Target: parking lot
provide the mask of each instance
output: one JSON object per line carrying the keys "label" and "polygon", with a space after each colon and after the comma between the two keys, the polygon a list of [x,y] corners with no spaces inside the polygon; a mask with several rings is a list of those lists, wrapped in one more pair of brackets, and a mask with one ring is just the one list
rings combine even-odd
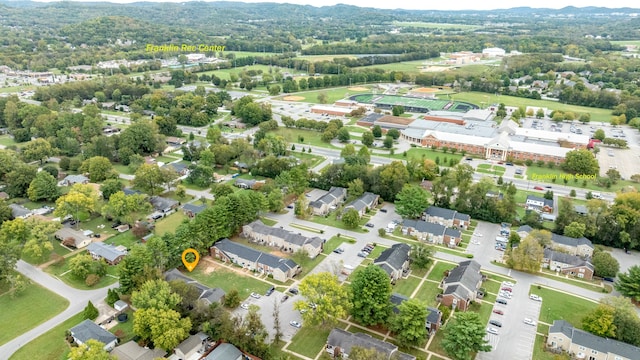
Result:
{"label": "parking lot", "polygon": [[[275,335],[274,316],[274,301],[279,308],[279,320],[282,336],[282,340],[289,341],[299,329],[288,324],[291,321],[296,321],[302,324],[302,318],[300,313],[293,308],[295,302],[304,299],[299,295],[286,294],[290,297],[286,301],[281,302],[285,294],[281,292],[275,291],[269,296],[264,296],[262,293],[259,299],[251,297],[242,302],[242,304],[255,305],[260,308],[259,313],[261,316],[261,320],[269,334],[269,341],[271,341]],[[237,316],[244,317],[248,311],[239,307],[232,312],[232,316]]]}
{"label": "parking lot", "polygon": [[[532,359],[538,319],[540,313],[541,301],[536,301],[529,299],[528,287],[520,287],[517,284],[511,288],[512,298],[506,300],[508,305],[495,304],[493,310],[499,310],[503,314],[492,313],[489,321],[496,320],[503,326],[500,327],[489,324],[488,327],[492,327],[497,330],[498,334],[493,334],[487,333],[487,339],[492,347],[492,351],[478,353],[476,359],[482,360],[505,359],[528,360]],[[525,317],[534,320],[537,325],[529,325],[524,323]]]}

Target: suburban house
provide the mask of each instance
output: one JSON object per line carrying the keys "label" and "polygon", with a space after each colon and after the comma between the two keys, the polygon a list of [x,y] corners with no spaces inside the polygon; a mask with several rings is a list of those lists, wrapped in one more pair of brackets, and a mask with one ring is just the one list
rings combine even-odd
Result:
{"label": "suburban house", "polygon": [[150,202],[155,210],[163,213],[167,213],[178,207],[180,205],[179,201],[168,198],[158,196],[150,197]]}
{"label": "suburban house", "polygon": [[179,176],[184,176],[189,175],[189,170],[188,165],[180,162],[173,162],[165,164],[161,168],[168,169],[175,171]]}
{"label": "suburban house", "polygon": [[411,246],[404,243],[397,243],[382,252],[374,261],[374,265],[381,267],[390,277],[391,282],[394,283],[409,272]]}
{"label": "suburban house", "polygon": [[62,245],[74,247],[77,249],[83,248],[89,245],[92,241],[92,239],[84,235],[84,233],[80,231],[68,227],[64,227],[54,232],[54,237],[62,242]]}
{"label": "suburban house", "polygon": [[594,270],[594,266],[588,261],[579,256],[568,254],[564,252],[553,250],[548,248],[544,250],[544,257],[542,266],[551,270],[583,279],[590,280],[593,278]]}
{"label": "suburban house", "polygon": [[422,220],[432,223],[439,224],[448,227],[453,227],[461,229],[465,229],[469,227],[471,222],[471,219],[469,215],[457,212],[458,211],[438,207],[434,206],[429,206],[423,213]]}
{"label": "suburban house", "polygon": [[166,138],[166,143],[171,146],[180,146],[186,143],[186,141],[185,139],[173,136],[169,136],[167,137]]}
{"label": "suburban house", "polygon": [[320,254],[323,250],[324,240],[318,237],[307,237],[300,234],[289,231],[282,228],[277,228],[266,225],[259,220],[243,226],[242,235],[254,242],[269,246],[275,247],[284,252],[294,253],[302,250],[306,251],[310,258],[314,258]]}
{"label": "suburban house", "polygon": [[236,178],[235,183],[234,181],[234,186],[238,187],[242,189],[257,189],[262,186],[265,182],[261,180],[260,181],[252,179],[246,179]]}
{"label": "suburban house", "polygon": [[549,333],[547,339],[547,347],[556,350],[561,350],[570,354],[572,358],[594,360],[633,360],[640,359],[640,347],[638,347],[612,339],[600,337],[579,329],[574,328],[572,325],[564,320],[555,320],[549,329]]}
{"label": "suburban house", "polygon": [[311,201],[309,205],[314,215],[322,216],[325,215],[333,208],[335,209],[338,205],[344,201],[347,195],[347,189],[340,187],[331,187],[329,191],[314,201]]}
{"label": "suburban house", "polygon": [[583,205],[574,205],[574,211],[579,215],[585,216],[588,215],[588,211],[589,212],[587,207]]}
{"label": "suburban house", "polygon": [[[595,248],[592,242],[588,239],[584,237],[578,238],[572,238],[567,236],[551,233],[551,237],[552,247],[554,248],[570,254],[580,256],[585,258],[593,256],[593,252]],[[520,237],[524,239],[533,229],[529,225],[524,225],[518,228],[517,232]]]}
{"label": "suburban house", "polygon": [[379,195],[374,194],[369,192],[365,192],[358,198],[354,200],[345,206],[344,211],[352,208],[358,211],[359,215],[362,216],[369,210],[374,208],[378,203],[379,199]]}
{"label": "suburban house", "polygon": [[369,349],[374,349],[376,353],[384,355],[386,359],[409,360],[417,359],[413,356],[399,351],[397,346],[387,342],[374,338],[367,334],[363,333],[353,333],[337,328],[333,328],[327,338],[326,351],[334,358],[347,358],[353,346]]}
{"label": "suburban house", "polygon": [[455,306],[459,310],[466,311],[469,305],[479,297],[478,292],[485,277],[480,272],[481,267],[479,263],[473,260],[466,260],[458,264],[458,266],[451,270],[447,276],[442,281],[440,285],[444,292],[440,296],[440,302],[446,306]]}
{"label": "suburban house", "polygon": [[[208,340],[209,336],[201,332],[190,336],[174,348],[174,354],[180,359],[184,359],[199,358],[206,350],[210,345]],[[193,357],[198,353],[199,357]]]}
{"label": "suburban house", "polygon": [[183,206],[183,211],[186,216],[190,218],[193,218],[200,213],[206,209],[206,205],[196,205],[188,203],[184,205]]}
{"label": "suburban house", "polygon": [[533,195],[528,195],[526,199],[525,208],[527,210],[533,210],[540,213],[553,213],[554,204],[553,200],[545,199],[545,198]]}
{"label": "suburban house", "polygon": [[228,343],[219,343],[201,360],[241,360],[258,359],[248,355],[239,350],[237,347],[232,344]]}
{"label": "suburban house", "polygon": [[160,348],[151,349],[139,346],[135,341],[132,340],[128,342],[116,347],[111,351],[110,355],[115,357],[119,360],[151,360],[155,359],[162,358],[168,353]]}
{"label": "suburban house", "polygon": [[418,240],[431,243],[439,244],[443,244],[453,248],[457,246],[461,241],[461,232],[454,228],[447,227],[438,223],[427,222],[422,220],[418,220],[404,219],[402,225],[402,230],[403,234],[413,236]]}
{"label": "suburban house", "polygon": [[117,345],[117,337],[93,322],[93,321],[87,319],[70,329],[71,336],[78,345],[85,344],[89,340],[93,339],[101,342],[105,344],[104,348],[106,351],[110,351]]}
{"label": "suburban house", "polygon": [[64,178],[59,184],[59,186],[71,186],[75,184],[85,184],[89,183],[89,178],[85,176],[80,174],[81,175],[69,175]]}
{"label": "suburban house", "polygon": [[110,244],[106,244],[102,242],[91,242],[86,248],[94,260],[99,260],[104,259],[107,264],[112,265],[117,265],[127,254],[126,247],[122,246],[117,247]]}
{"label": "suburban house", "polygon": [[28,209],[25,207],[21,205],[17,204],[9,204],[8,206],[11,210],[13,219],[17,219],[18,218],[25,219],[33,215],[33,211]]}
{"label": "suburban house", "polygon": [[125,195],[125,196],[134,195],[145,195],[144,193],[138,190],[133,189],[129,188],[125,188],[122,190]]}
{"label": "suburban house", "polygon": [[272,275],[275,280],[285,282],[292,278],[300,272],[300,266],[292,260],[278,257],[234,242],[228,239],[222,239],[214,244],[210,249],[210,255],[225,262],[230,262],[238,265],[244,268],[261,273]]}
{"label": "suburban house", "polygon": [[[440,327],[442,324],[442,312],[436,308],[428,307],[427,306],[428,314],[425,320],[425,328],[427,329],[429,336],[433,335]],[[394,313],[399,313],[399,305],[403,302],[409,299],[409,298],[403,295],[396,293],[392,293],[390,297],[390,301],[393,305],[393,309]]]}
{"label": "suburban house", "polygon": [[174,281],[180,281],[187,284],[194,286],[200,293],[198,299],[204,302],[208,305],[215,303],[222,303],[226,294],[225,291],[220,288],[210,288],[198,282],[183,274],[175,268],[165,272],[164,277],[167,282]]}

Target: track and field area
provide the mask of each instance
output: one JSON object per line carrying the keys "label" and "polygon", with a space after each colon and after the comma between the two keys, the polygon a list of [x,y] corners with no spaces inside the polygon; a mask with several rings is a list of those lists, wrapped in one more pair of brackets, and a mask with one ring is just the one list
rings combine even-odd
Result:
{"label": "track and field area", "polygon": [[393,106],[400,105],[404,107],[406,111],[413,112],[423,112],[446,110],[444,111],[465,112],[471,109],[478,109],[479,107],[473,104],[464,102],[454,101],[439,99],[429,99],[421,98],[390,95],[359,94],[350,97],[350,99],[361,103],[373,104],[377,107],[391,109]]}

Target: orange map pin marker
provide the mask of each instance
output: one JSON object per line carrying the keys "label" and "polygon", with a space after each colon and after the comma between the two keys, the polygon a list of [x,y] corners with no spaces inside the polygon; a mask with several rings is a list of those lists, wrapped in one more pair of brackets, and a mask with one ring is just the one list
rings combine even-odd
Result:
{"label": "orange map pin marker", "polygon": [[[199,261],[200,257],[199,253],[194,249],[193,248],[189,248],[185,250],[184,250],[182,254],[182,261],[184,265],[189,272],[193,271],[197,265]],[[192,254],[196,257],[195,258],[192,262],[187,259],[187,254]]]}

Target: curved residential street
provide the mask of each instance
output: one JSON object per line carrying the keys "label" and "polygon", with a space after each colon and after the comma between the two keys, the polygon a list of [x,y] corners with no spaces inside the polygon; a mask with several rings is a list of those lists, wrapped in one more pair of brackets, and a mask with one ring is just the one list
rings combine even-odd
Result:
{"label": "curved residential street", "polygon": [[7,359],[22,346],[28,343],[84,309],[90,300],[95,304],[106,297],[108,288],[114,288],[119,286],[117,282],[107,287],[94,290],[79,290],[71,287],[60,280],[46,273],[39,268],[20,260],[18,261],[16,270],[32,281],[57,294],[63,297],[69,301],[69,306],[62,312],[50,319],[4,344],[0,348],[0,359]]}

